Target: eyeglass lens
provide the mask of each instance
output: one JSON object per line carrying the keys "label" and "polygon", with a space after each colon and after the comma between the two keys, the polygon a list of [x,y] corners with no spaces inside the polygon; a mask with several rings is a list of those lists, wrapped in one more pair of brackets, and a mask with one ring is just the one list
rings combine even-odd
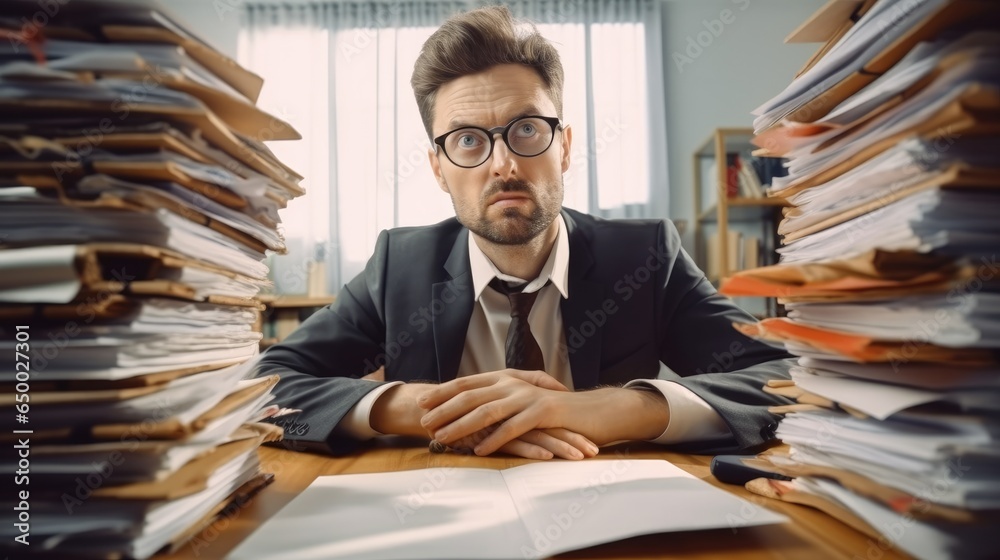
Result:
{"label": "eyeglass lens", "polygon": [[[527,117],[512,123],[506,135],[507,145],[515,154],[526,157],[538,156],[548,148],[553,138],[553,129],[548,122],[538,118]],[[476,166],[490,157],[492,143],[487,133],[481,129],[467,128],[456,130],[445,139],[445,152],[455,164],[465,166]]]}

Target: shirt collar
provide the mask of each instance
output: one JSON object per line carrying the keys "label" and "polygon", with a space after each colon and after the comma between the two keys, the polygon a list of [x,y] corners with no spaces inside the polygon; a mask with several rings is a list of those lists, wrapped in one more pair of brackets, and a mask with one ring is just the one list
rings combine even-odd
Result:
{"label": "shirt collar", "polygon": [[[539,290],[551,281],[565,299],[569,298],[568,287],[569,243],[563,216],[560,214],[557,218],[557,236],[551,252],[538,277],[530,281],[523,291],[530,293]],[[510,282],[523,283],[528,280],[502,274],[477,245],[470,230],[468,243],[470,264],[472,275],[475,300],[478,301],[483,291],[494,277]]]}

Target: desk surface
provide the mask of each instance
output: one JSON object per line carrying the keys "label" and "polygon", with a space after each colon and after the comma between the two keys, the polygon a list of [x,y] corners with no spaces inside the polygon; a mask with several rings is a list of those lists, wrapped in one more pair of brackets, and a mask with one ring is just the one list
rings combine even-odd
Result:
{"label": "desk surface", "polygon": [[[667,452],[650,444],[634,443],[603,449],[598,457],[589,460],[613,460],[623,456],[632,459],[666,459],[684,470],[721,488],[782,513],[793,519],[790,523],[757,527],[641,536],[562,554],[556,558],[599,559],[715,558],[724,556],[728,559],[873,558],[887,560],[906,557],[893,550],[881,550],[878,543],[818,511],[805,507],[757,497],[741,487],[719,483],[709,473],[710,457]],[[276,474],[275,481],[245,505],[211,525],[173,554],[157,556],[157,560],[188,558],[220,559],[303,490],[319,475],[381,472],[452,466],[502,469],[530,462],[524,459],[509,457],[483,457],[428,453],[426,446],[416,442],[396,441],[392,447],[384,444],[346,457],[336,458],[272,448],[261,448],[260,457],[264,470]]]}

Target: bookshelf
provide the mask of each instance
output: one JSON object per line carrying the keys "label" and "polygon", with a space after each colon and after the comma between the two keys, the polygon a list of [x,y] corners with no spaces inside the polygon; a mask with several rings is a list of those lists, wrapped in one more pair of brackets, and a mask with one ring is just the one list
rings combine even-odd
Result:
{"label": "bookshelf", "polygon": [[[746,153],[756,148],[750,142],[754,131],[749,128],[718,128],[694,151],[692,164],[694,183],[695,225],[695,254],[700,266],[707,271],[713,271],[709,278],[714,281],[735,271],[730,269],[731,257],[729,243],[720,243],[711,256],[714,262],[709,261],[707,225],[714,223],[719,240],[727,239],[732,222],[746,222],[760,224],[762,231],[762,244],[770,250],[761,252],[761,254],[773,252],[774,247],[773,240],[775,220],[780,214],[780,208],[787,205],[783,200],[772,198],[752,198],[739,194],[735,197],[727,196],[727,177],[726,154],[737,152]],[[714,169],[705,170],[706,160]],[[714,184],[714,189],[705,187]]]}
{"label": "bookshelf", "polygon": [[290,295],[262,294],[257,298],[264,308],[260,314],[260,324],[258,330],[264,334],[260,344],[262,349],[278,343],[295,330],[302,321],[318,309],[332,303],[336,297],[329,295],[316,296],[300,295]]}
{"label": "bookshelf", "polygon": [[[751,143],[753,128],[717,128],[694,151],[692,161],[695,212],[694,237],[695,260],[714,283],[743,267],[750,268],[776,262],[776,226],[781,214],[781,208],[788,205],[784,200],[765,196],[751,197],[740,189],[735,193],[728,192],[729,179],[727,165],[727,154],[752,152],[756,147]],[[748,240],[759,240],[756,259],[749,257],[751,251],[745,251],[745,255],[756,262],[738,263],[731,241],[731,232],[748,233]],[[758,311],[758,315],[775,315],[777,311],[775,302],[768,302],[765,310]],[[709,243],[714,234],[719,242]]]}

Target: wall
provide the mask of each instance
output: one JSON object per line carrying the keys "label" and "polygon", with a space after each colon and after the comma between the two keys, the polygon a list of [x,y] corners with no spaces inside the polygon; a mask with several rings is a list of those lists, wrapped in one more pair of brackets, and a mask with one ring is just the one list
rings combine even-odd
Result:
{"label": "wall", "polygon": [[693,186],[691,157],[694,150],[718,127],[751,127],[753,118],[752,110],[782,90],[819,45],[815,44],[784,44],[782,39],[824,4],[826,0],[665,0],[663,6],[664,29],[663,33],[665,70],[671,219],[689,221],[683,243],[690,253],[693,245]]}
{"label": "wall", "polygon": [[237,41],[239,29],[239,6],[243,0],[160,0],[161,4],[169,15],[201,39],[231,58],[237,59]]}
{"label": "wall", "polygon": [[[813,44],[783,44],[783,38],[824,4],[826,0],[663,0],[664,47],[669,174],[670,218],[687,221],[689,225],[684,237],[685,248],[692,249],[693,211],[691,153],[718,126],[744,127],[753,124],[750,111],[783,89],[818,46]],[[192,31],[235,60],[239,27],[238,5],[244,0],[170,0],[164,3],[172,14]],[[698,44],[699,32],[713,32],[710,43],[702,33],[702,46]]]}

